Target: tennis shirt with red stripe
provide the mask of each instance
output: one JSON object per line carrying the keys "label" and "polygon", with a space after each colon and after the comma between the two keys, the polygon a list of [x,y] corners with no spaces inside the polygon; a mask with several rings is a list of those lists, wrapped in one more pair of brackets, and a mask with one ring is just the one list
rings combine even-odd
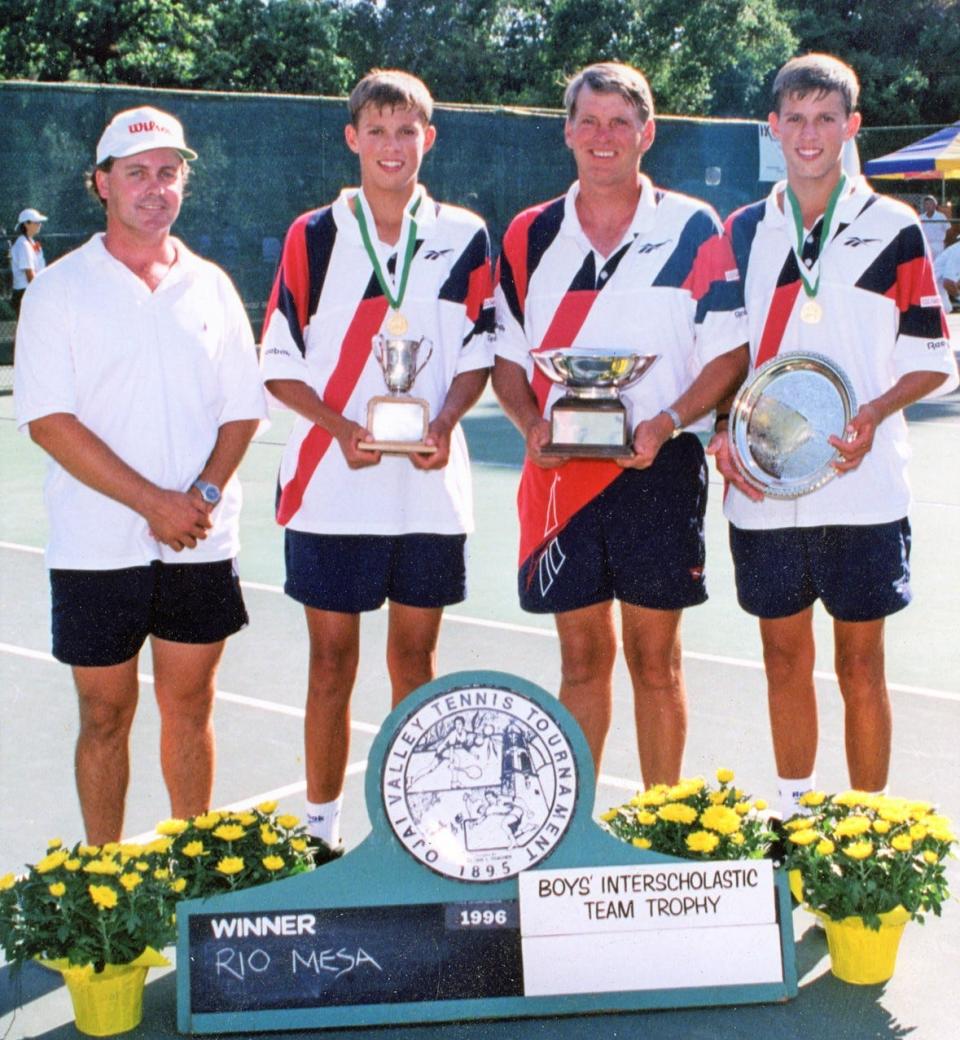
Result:
{"label": "tennis shirt with red stripe", "polygon": [[[913,210],[894,199],[874,193],[864,178],[854,178],[838,201],[830,243],[819,243],[821,220],[810,230],[803,251],[803,260],[820,258],[820,279],[816,299],[823,309],[821,322],[809,325],[799,318],[806,296],[799,284],[799,266],[791,246],[796,241],[792,214],[785,215],[777,202],[786,182],[778,183],[767,198],[732,214],[726,225],[744,287],[750,331],[751,366],[756,365],[762,341],[766,336],[761,359],[793,351],[818,353],[837,363],[849,378],[859,405],[887,392],[904,374],[916,371],[942,372],[948,377],[929,397],[946,394],[958,385],[957,367],[919,222]],[[766,499],[757,504],[732,487],[724,500],[724,514],[738,528],[755,530],[834,525],[875,525],[906,517],[911,500],[906,468],[910,453],[905,416],[900,411],[877,426],[873,446],[858,468],[828,482],[820,489],[795,499]]]}
{"label": "tennis shirt with red stripe", "polygon": [[[358,189],[346,189],[333,204],[301,215],[289,229],[266,317],[261,354],[263,379],[294,379],[310,384],[327,405],[365,427],[369,399],[387,393],[382,371],[371,349],[372,336],[385,331],[389,310],[348,202]],[[437,471],[420,471],[404,456],[383,456],[376,466],[351,471],[331,435],[298,415],[281,459],[277,504],[277,522],[301,532],[345,535],[462,534],[473,530],[473,506],[467,446],[459,424],[451,433],[449,465]],[[428,402],[431,420],[440,412],[453,379],[461,373],[491,366],[493,319],[489,239],[483,220],[469,211],[431,200],[420,185],[416,215],[416,247],[400,312],[409,320],[408,338],[428,337],[434,350],[413,385],[411,394]],[[394,273],[396,249],[373,240],[383,262]],[[399,239],[404,242],[413,197]],[[428,356],[424,343],[417,363]]]}
{"label": "tennis shirt with red stripe", "polygon": [[[568,346],[622,348],[661,355],[642,379],[621,393],[632,428],[674,402],[710,361],[745,343],[747,334],[739,276],[716,213],[703,201],[655,187],[645,175],[641,175],[642,190],[635,215],[619,246],[606,259],[594,250],[580,224],[575,205],[580,183],[575,182],[565,196],[524,211],[513,220],[504,237],[496,289],[498,333],[495,353],[524,367],[544,416],[563,391],[534,368],[530,355],[536,351]],[[518,496],[521,532],[520,563],[558,534],[565,524],[625,471],[610,460],[577,459],[551,471],[525,461]]]}

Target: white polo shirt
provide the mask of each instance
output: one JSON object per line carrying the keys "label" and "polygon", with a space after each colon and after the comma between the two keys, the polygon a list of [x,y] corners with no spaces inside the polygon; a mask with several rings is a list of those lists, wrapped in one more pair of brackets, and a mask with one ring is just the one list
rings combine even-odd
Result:
{"label": "white polo shirt", "polygon": [[45,261],[41,245],[37,240],[30,240],[24,235],[20,235],[16,240],[11,250],[12,288],[16,290],[25,290],[30,283],[27,278],[27,272],[32,271],[34,276],[45,268]]}
{"label": "white polo shirt", "polygon": [[[824,316],[818,324],[805,324],[798,315],[806,297],[800,290],[787,321],[777,356],[793,351],[816,352],[837,362],[851,382],[859,406],[888,391],[904,374],[919,371],[943,372],[947,377],[931,397],[947,393],[958,385],[957,368],[916,214],[901,202],[873,193],[865,179],[854,179],[837,205],[833,238],[820,251],[820,281],[817,296]],[[900,412],[887,418],[876,430],[873,446],[858,468],[834,478],[817,490],[795,499],[767,498],[757,504],[732,487],[724,499],[724,512],[729,521],[743,530],[887,523],[906,516],[911,500],[906,468],[910,453],[905,416]],[[727,230],[743,280],[750,332],[751,359],[755,360],[774,292],[798,281],[792,253],[793,223],[776,202],[786,183],[781,181],[766,199],[736,212],[728,219]]]}
{"label": "white polo shirt", "polygon": [[[26,432],[29,422],[57,412],[73,414],[139,474],[163,489],[186,491],[200,473],[214,447],[220,426],[231,421],[264,418],[266,410],[251,331],[240,299],[225,272],[197,256],[174,238],[178,259],[155,292],[105,249],[101,233],[39,274],[24,298],[17,334],[14,391],[18,427]],[[44,492],[51,527],[46,559],[50,568],[106,570],[145,565],[153,561],[199,563],[233,558],[239,550],[240,485],[235,476],[223,490],[223,498],[212,514],[213,528],[197,547],[177,553],[152,537],[141,515],[76,480],[51,458]]]}

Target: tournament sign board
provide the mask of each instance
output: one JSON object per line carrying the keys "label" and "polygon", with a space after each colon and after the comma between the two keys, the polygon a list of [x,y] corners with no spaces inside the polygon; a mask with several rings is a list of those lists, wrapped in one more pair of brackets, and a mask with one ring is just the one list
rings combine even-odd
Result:
{"label": "tournament sign board", "polygon": [[388,716],[370,751],[365,797],[373,831],[355,850],[315,871],[237,893],[182,903],[178,910],[178,1029],[186,1033],[224,1033],[569,1014],[786,1000],[797,993],[790,898],[786,882],[769,861],[685,862],[634,848],[605,833],[592,819],[594,776],[590,753],[579,726],[553,696],[523,679],[498,671],[469,671],[442,677],[416,691]]}

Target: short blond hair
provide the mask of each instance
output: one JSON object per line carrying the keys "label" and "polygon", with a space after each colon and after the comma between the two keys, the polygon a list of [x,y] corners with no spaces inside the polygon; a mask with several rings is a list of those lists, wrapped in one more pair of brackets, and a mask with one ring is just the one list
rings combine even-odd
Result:
{"label": "short blond hair", "polygon": [[418,77],[402,70],[386,69],[372,69],[356,84],[347,101],[351,124],[356,128],[362,109],[371,106],[379,110],[385,108],[415,111],[426,126],[432,119],[433,100],[427,87]]}
{"label": "short blond hair", "polygon": [[620,95],[634,107],[643,123],[654,116],[653,98],[648,82],[640,71],[629,65],[613,62],[603,62],[588,66],[580,71],[568,82],[564,95],[564,104],[568,120],[572,120],[576,113],[576,103],[580,92],[585,85],[597,93],[614,93]]}

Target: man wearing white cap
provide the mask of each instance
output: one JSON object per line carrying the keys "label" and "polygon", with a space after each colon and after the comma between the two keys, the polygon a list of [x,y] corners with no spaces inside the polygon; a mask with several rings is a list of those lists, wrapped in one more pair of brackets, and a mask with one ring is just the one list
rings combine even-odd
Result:
{"label": "man wearing white cap", "polygon": [[22,297],[28,285],[45,266],[45,261],[41,245],[37,238],[47,217],[34,208],[26,208],[18,215],[18,228],[19,234],[11,250],[12,290],[11,302],[16,313],[19,314]]}
{"label": "man wearing white cap", "polygon": [[240,490],[234,474],[260,418],[266,415],[250,327],[237,292],[222,270],[196,256],[169,232],[181,209],[188,160],[196,159],[176,118],[152,108],[137,108],[117,114],[100,138],[89,184],[106,211],[106,230],[49,267],[24,298],[17,336],[15,391],[18,425],[52,457],[46,487],[54,656],[73,667],[81,718],[74,768],[88,842],[97,844],[120,839],[129,769],[128,739],[138,696],[137,657],[148,635],[151,639],[155,692],[161,719],[161,765],[174,816],[187,817],[210,808],[214,762],[212,711],[215,672],[227,637],[247,624],[236,568]]}

